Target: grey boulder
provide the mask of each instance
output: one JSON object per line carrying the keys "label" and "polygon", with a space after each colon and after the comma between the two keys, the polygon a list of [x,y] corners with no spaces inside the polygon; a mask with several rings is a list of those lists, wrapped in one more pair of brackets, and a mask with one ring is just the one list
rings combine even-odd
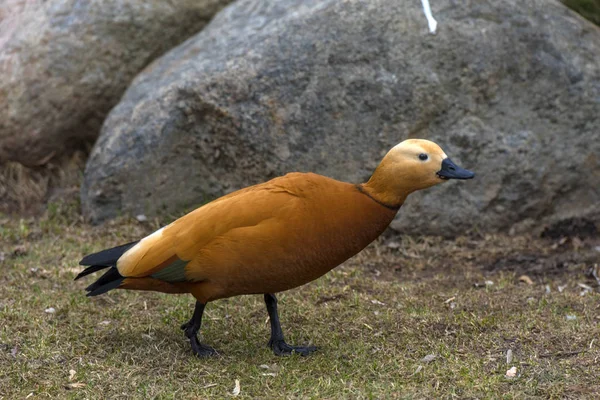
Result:
{"label": "grey boulder", "polygon": [[118,101],[133,77],[144,67],[155,58],[200,30],[219,9],[229,1],[223,0],[176,0],[167,2],[156,0],[72,0],[34,1],[17,0],[0,4],[0,162],[15,161],[30,166],[43,164],[53,157],[74,147],[90,146],[97,137],[103,120],[108,112]]}
{"label": "grey boulder", "polygon": [[123,214],[179,213],[223,194],[292,171],[311,171],[351,182],[366,181],[386,151],[404,138],[415,137],[435,139],[457,163],[476,172],[476,179],[465,182],[451,182],[410,196],[392,226],[404,232],[455,235],[470,229],[493,231],[513,228],[528,229],[548,219],[585,215],[597,218],[600,201],[600,30],[556,1],[534,0],[432,1],[433,12],[439,23],[437,36],[430,35],[419,1],[375,0],[281,0],[275,1],[241,0],[225,8],[203,31],[167,53],[138,75],[118,105],[110,112],[87,165],[82,190],[82,205],[85,216],[95,223]]}

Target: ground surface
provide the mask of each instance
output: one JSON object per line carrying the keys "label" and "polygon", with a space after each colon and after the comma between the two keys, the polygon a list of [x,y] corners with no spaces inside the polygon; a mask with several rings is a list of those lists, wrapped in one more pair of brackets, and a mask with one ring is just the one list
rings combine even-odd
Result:
{"label": "ground surface", "polygon": [[[135,239],[157,228],[158,222],[121,221],[100,228],[83,224],[71,206],[51,204],[45,217],[25,220],[0,216],[0,398],[230,398],[239,380],[239,398],[312,398],[319,399],[372,398],[600,398],[600,299],[596,281],[585,273],[600,257],[598,238],[574,239],[474,235],[451,240],[429,237],[386,237],[353,259],[317,281],[279,296],[281,319],[288,341],[297,344],[313,343],[321,348],[314,356],[277,358],[266,347],[269,331],[262,296],[249,296],[218,301],[208,306],[202,333],[205,342],[219,350],[220,356],[206,360],[195,359],[178,326],[192,315],[193,300],[188,296],[118,291],[89,300],[82,290],[92,279],[74,282],[79,258],[88,253]],[[516,367],[516,378],[505,377],[510,367]],[[513,357],[507,364],[507,350],[511,350]]]}

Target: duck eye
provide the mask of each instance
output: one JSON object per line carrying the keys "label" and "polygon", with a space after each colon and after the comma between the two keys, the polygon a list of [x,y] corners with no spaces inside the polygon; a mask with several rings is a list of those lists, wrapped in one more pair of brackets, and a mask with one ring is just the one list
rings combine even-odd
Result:
{"label": "duck eye", "polygon": [[420,155],[418,156],[420,160],[425,161],[428,159],[428,155],[424,153],[420,153],[422,154],[418,154]]}

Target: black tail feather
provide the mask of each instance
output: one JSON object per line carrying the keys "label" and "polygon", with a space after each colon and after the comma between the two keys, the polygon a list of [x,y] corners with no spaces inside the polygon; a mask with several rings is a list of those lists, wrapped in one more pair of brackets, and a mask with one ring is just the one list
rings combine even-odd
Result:
{"label": "black tail feather", "polygon": [[99,279],[86,288],[87,296],[94,296],[105,293],[110,290],[116,288],[122,283],[125,278],[117,271],[116,264],[119,258],[129,249],[140,241],[136,241],[108,249],[86,256],[80,261],[80,265],[89,266],[76,276],[76,280],[95,272],[108,268],[111,268],[103,274]]}
{"label": "black tail feather", "polygon": [[78,274],[74,280],[77,280],[85,276],[103,269],[108,268],[111,266],[101,265],[93,265],[89,267],[88,267],[84,270]]}
{"label": "black tail feather", "polygon": [[108,249],[92,254],[86,256],[80,261],[79,265],[90,266],[96,265],[101,266],[114,266],[119,257],[132,247],[140,241],[135,241],[123,245]]}
{"label": "black tail feather", "polygon": [[86,297],[91,297],[106,293],[107,292],[118,287],[122,282],[125,278],[122,277],[117,280],[111,282],[98,288],[95,290],[87,293]]}
{"label": "black tail feather", "polygon": [[88,293],[87,296],[95,296],[106,292],[117,287],[121,284],[124,279],[124,277],[120,274],[116,268],[112,267],[106,272],[96,281],[90,285],[85,289]]}

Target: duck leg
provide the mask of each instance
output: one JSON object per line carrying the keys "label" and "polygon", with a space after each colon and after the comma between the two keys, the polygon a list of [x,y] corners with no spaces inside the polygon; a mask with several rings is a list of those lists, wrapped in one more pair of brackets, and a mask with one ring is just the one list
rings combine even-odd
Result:
{"label": "duck leg", "polygon": [[201,357],[209,357],[218,353],[212,348],[199,342],[197,335],[198,331],[200,330],[202,318],[205,306],[206,305],[198,301],[196,303],[194,312],[192,318],[188,322],[181,325],[181,328],[190,342],[192,349],[196,356]]}
{"label": "duck leg", "polygon": [[285,342],[278,314],[277,305],[277,299],[274,294],[264,294],[264,298],[270,320],[271,330],[271,336],[268,345],[274,352],[277,356],[290,355],[295,352],[303,356],[308,355],[318,349],[314,346],[294,346],[290,345]]}

